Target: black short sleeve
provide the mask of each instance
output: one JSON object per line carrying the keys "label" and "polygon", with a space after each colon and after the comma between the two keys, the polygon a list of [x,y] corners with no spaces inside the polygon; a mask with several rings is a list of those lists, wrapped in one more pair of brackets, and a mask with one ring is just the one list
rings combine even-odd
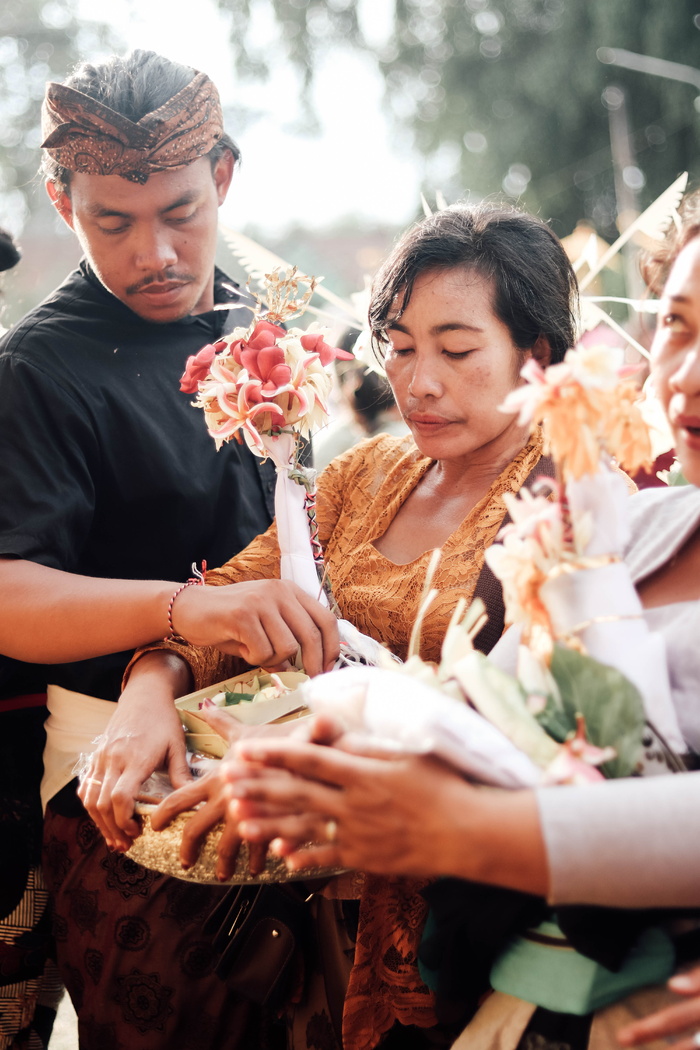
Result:
{"label": "black short sleeve", "polygon": [[56,568],[75,570],[94,516],[95,492],[94,478],[99,470],[98,444],[90,421],[70,393],[61,387],[56,380],[25,360],[7,357],[0,359],[0,488],[3,494],[0,503],[0,555],[14,555]]}

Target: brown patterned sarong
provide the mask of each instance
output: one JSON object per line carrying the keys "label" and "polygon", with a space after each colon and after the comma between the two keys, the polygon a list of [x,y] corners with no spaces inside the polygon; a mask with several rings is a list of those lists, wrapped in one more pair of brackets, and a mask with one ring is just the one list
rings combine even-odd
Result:
{"label": "brown patterned sarong", "polygon": [[264,1050],[272,1050],[284,1045],[284,1027],[253,1003],[235,996],[214,973],[216,958],[209,939],[201,934],[202,922],[229,887],[192,884],[145,869],[118,852],[110,852],[93,822],[74,799],[70,804],[71,816],[65,803],[71,784],[50,802],[46,812],[44,839],[44,872],[54,905],[54,931],[59,969],[78,1015],[81,1050]]}

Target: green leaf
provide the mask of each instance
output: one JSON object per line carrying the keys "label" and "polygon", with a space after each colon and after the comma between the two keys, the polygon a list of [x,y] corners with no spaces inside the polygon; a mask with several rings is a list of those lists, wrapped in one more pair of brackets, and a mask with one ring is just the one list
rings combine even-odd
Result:
{"label": "green leaf", "polygon": [[563,709],[558,700],[548,695],[546,705],[540,712],[535,715],[537,720],[550,736],[559,743],[563,743],[576,727],[575,720],[572,725],[568,710]]}
{"label": "green leaf", "polygon": [[230,706],[237,705],[243,701],[252,702],[256,694],[255,693],[233,692],[227,690],[225,693],[225,706]]}
{"label": "green leaf", "polygon": [[[622,673],[574,650],[556,645],[550,669],[559,687],[562,705],[560,716],[569,727],[569,732],[575,731],[576,725],[575,717],[578,712],[584,716],[587,736],[590,742],[599,747],[613,746],[617,752],[617,757],[600,768],[603,774],[612,778],[628,776],[633,772],[641,751],[645,719],[643,702],[638,690]],[[549,704],[538,718],[548,717]],[[543,725],[550,730],[544,720]]]}

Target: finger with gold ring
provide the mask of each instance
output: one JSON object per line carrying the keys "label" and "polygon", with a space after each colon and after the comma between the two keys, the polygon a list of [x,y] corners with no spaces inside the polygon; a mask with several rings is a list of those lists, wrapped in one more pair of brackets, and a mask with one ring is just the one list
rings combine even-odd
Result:
{"label": "finger with gold ring", "polygon": [[334,843],[336,841],[337,833],[337,824],[335,820],[331,819],[326,822],[325,827],[326,840],[330,843]]}

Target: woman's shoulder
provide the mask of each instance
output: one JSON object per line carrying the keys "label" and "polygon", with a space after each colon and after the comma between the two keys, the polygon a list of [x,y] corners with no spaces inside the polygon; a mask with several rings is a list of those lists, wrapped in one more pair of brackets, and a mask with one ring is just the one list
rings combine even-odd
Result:
{"label": "woman's shoulder", "polygon": [[682,546],[700,525],[700,489],[692,484],[644,489],[632,495],[629,502],[630,538],[624,556],[630,568],[633,579],[638,579],[660,567]]}

